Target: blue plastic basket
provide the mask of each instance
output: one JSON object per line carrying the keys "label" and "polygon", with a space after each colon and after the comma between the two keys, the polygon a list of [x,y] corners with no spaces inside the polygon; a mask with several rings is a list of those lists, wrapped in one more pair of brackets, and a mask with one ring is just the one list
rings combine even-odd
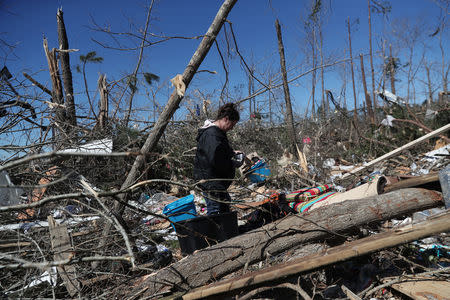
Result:
{"label": "blue plastic basket", "polygon": [[[169,204],[164,207],[163,212],[169,219],[173,223],[197,217],[196,216],[196,210],[194,202],[194,195],[189,195],[179,199]],[[175,227],[172,223],[172,225],[175,230]]]}
{"label": "blue plastic basket", "polygon": [[259,183],[265,181],[271,174],[271,172],[264,160],[260,159],[262,160],[257,161],[250,169],[249,171],[251,172],[248,176],[251,182],[255,183]]}

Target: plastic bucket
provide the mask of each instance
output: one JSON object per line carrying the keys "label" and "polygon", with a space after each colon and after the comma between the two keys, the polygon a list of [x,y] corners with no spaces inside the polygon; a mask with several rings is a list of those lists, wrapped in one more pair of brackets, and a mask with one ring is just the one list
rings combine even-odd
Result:
{"label": "plastic bucket", "polygon": [[194,202],[194,195],[189,195],[179,199],[169,204],[164,207],[163,212],[169,219],[171,221],[174,228],[176,231],[176,227],[173,224],[176,222],[194,218],[196,217],[196,210]]}
{"label": "plastic bucket", "polygon": [[235,236],[238,234],[237,212],[234,211],[226,213],[208,216],[203,216],[174,223],[182,254],[190,254],[199,249],[205,248]]}

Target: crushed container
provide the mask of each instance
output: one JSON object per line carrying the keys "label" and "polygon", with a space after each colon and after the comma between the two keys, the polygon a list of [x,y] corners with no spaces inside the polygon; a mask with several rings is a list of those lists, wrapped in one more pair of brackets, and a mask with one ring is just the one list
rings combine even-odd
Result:
{"label": "crushed container", "polygon": [[189,195],[179,199],[171,203],[166,205],[163,210],[163,214],[167,216],[172,223],[173,228],[177,231],[173,223],[185,220],[195,218],[197,214],[196,215],[196,210],[194,202],[194,195]]}
{"label": "crushed container", "polygon": [[249,170],[250,174],[248,176],[251,182],[255,183],[259,183],[265,181],[271,174],[271,172],[266,163],[263,159],[259,159]]}
{"label": "crushed container", "polygon": [[182,254],[190,254],[199,249],[202,249],[238,235],[238,231],[237,212],[234,211],[226,213],[208,216],[202,216],[174,223]]}

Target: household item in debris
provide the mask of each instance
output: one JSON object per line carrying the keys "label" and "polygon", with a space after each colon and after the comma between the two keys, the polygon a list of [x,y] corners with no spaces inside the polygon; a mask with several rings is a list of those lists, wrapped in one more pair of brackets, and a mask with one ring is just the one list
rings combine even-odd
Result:
{"label": "household item in debris", "polygon": [[181,251],[185,255],[193,253],[195,250],[202,249],[238,235],[237,211],[230,212],[214,215],[210,215],[198,217],[174,223]]}
{"label": "household item in debris", "polygon": [[348,200],[361,199],[378,195],[383,193],[386,182],[386,178],[384,176],[376,175],[367,182],[357,187],[343,193],[336,193],[332,195],[323,201],[317,203],[311,206],[310,210],[312,210],[328,205],[342,202]]}
{"label": "household item in debris", "polygon": [[263,159],[259,159],[249,170],[249,174],[248,176],[251,182],[256,183],[264,182],[271,174],[271,172],[266,163]]}
{"label": "household item in debris", "polygon": [[450,208],[450,164],[444,168],[444,169],[439,172],[439,179],[441,186],[443,196],[445,205],[445,208],[448,209]]}
{"label": "household item in debris", "polygon": [[185,220],[195,218],[196,216],[196,210],[194,202],[194,195],[188,195],[173,202],[166,205],[163,210],[163,214],[167,216],[172,223],[173,228],[177,230],[173,223]]}

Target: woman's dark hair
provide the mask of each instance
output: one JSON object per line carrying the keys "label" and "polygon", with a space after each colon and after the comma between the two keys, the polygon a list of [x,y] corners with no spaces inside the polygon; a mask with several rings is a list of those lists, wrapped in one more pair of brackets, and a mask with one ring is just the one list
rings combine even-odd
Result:
{"label": "woman's dark hair", "polygon": [[236,121],[236,122],[240,120],[240,116],[235,104],[233,103],[227,103],[220,107],[218,111],[216,120],[218,120],[227,117],[231,121]]}

